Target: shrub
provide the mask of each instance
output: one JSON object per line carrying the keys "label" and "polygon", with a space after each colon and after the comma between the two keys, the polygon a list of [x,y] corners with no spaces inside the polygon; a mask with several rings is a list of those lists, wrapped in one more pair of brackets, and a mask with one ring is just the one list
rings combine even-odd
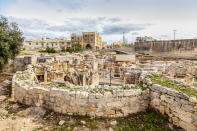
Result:
{"label": "shrub", "polygon": [[39,52],[44,53],[42,52],[53,53],[58,53],[58,51],[53,48],[48,47],[44,50],[40,50]]}
{"label": "shrub", "polygon": [[61,52],[66,52],[66,49],[63,47],[61,50]]}
{"label": "shrub", "polygon": [[73,44],[71,48],[73,49],[73,52],[78,52],[82,50],[82,46],[79,44]]}

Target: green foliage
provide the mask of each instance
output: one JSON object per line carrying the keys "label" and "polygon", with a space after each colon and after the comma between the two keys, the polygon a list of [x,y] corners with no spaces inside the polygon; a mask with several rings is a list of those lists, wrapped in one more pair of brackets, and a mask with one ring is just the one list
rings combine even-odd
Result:
{"label": "green foliage", "polygon": [[196,90],[192,88],[186,87],[180,84],[175,81],[170,80],[167,78],[161,75],[153,73],[152,72],[150,77],[153,83],[155,84],[159,84],[159,85],[174,89],[180,92],[187,94],[189,96],[193,96],[197,97],[197,90]]}
{"label": "green foliage", "polygon": [[129,86],[131,87],[126,86],[122,86],[122,89],[140,89],[144,90],[147,89],[143,87],[143,83],[141,82],[138,83],[134,86]]}
{"label": "green foliage", "polygon": [[46,52],[47,53],[58,53],[58,51],[53,48],[48,47],[44,50],[41,50],[38,52],[42,53]]}
{"label": "green foliage", "polygon": [[18,27],[16,23],[9,23],[6,17],[0,16],[0,72],[2,71],[3,67],[7,64],[9,59],[14,59],[19,53],[21,49],[24,39],[22,35],[22,33]]}
{"label": "green foliage", "polygon": [[68,53],[78,52],[82,51],[82,46],[79,44],[74,44],[70,47],[67,47],[65,51],[64,50],[61,52],[70,52]]}
{"label": "green foliage", "polygon": [[63,47],[61,50],[61,52],[66,52],[66,49]]}
{"label": "green foliage", "polygon": [[74,52],[78,52],[82,50],[82,46],[79,44],[74,44],[73,43],[72,48]]}
{"label": "green foliage", "polygon": [[92,46],[89,44],[87,44],[86,47],[86,49],[92,49]]}
{"label": "green foliage", "polygon": [[168,117],[167,115],[163,115],[160,113],[151,109],[147,109],[146,113],[144,113],[134,114],[125,118],[116,118],[117,123],[117,127],[111,127],[115,130],[131,131],[135,130],[134,131],[140,130],[141,131],[145,130],[152,131],[170,131],[170,129],[165,126],[168,122]]}
{"label": "green foliage", "polygon": [[74,52],[73,48],[69,47],[68,47],[65,49],[67,50],[65,51],[70,53]]}

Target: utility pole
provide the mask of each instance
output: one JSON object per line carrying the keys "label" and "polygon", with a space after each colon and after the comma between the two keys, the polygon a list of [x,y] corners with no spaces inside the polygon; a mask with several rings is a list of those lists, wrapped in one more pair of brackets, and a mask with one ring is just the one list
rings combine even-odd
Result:
{"label": "utility pole", "polygon": [[110,68],[110,88],[111,86],[111,80],[112,74],[111,76],[112,68]]}
{"label": "utility pole", "polygon": [[125,40],[124,31],[123,34],[123,46],[125,44]]}
{"label": "utility pole", "polygon": [[176,31],[178,30],[173,30],[174,34],[174,39],[175,41]]}
{"label": "utility pole", "polygon": [[110,88],[112,84],[112,82],[111,84],[112,78],[112,66],[113,58],[111,53],[110,58],[110,67],[111,65],[110,70]]}

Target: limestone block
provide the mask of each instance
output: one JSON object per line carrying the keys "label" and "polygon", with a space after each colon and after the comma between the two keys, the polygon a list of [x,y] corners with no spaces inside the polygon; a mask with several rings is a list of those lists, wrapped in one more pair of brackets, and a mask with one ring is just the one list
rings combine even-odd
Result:
{"label": "limestone block", "polygon": [[165,112],[165,107],[160,105],[159,108],[160,113],[164,114]]}
{"label": "limestone block", "polygon": [[81,91],[80,96],[81,99],[87,99],[89,95],[89,93],[84,91]]}
{"label": "limestone block", "polygon": [[157,91],[165,94],[165,92],[166,94],[168,90],[167,87],[163,87],[163,86],[157,84],[153,84],[151,89],[154,89],[152,90]]}
{"label": "limestone block", "polygon": [[89,93],[89,99],[95,99],[96,97],[94,93]]}
{"label": "limestone block", "polygon": [[182,105],[189,105],[190,103],[190,102],[184,99],[181,99],[180,102]]}
{"label": "limestone block", "polygon": [[197,103],[197,101],[196,97],[189,97],[189,101],[193,103]]}
{"label": "limestone block", "polygon": [[96,99],[100,99],[104,97],[103,96],[101,93],[96,93],[95,95]]}
{"label": "limestone block", "polygon": [[158,98],[160,97],[160,94],[157,92],[155,92],[151,91],[150,94],[151,99]]}
{"label": "limestone block", "polygon": [[172,117],[172,121],[176,123],[180,122],[178,121],[180,120],[176,117]]}
{"label": "limestone block", "polygon": [[76,92],[74,91],[70,91],[69,94],[71,97],[76,97]]}
{"label": "limestone block", "polygon": [[105,112],[107,116],[114,115],[115,115],[115,110],[108,108],[107,108]]}
{"label": "limestone block", "polygon": [[192,119],[193,121],[197,121],[197,114],[192,114]]}
{"label": "limestone block", "polygon": [[135,91],[131,90],[124,90],[123,93],[124,91],[124,96],[128,97],[126,96],[131,96],[135,93],[132,93]]}
{"label": "limestone block", "polygon": [[159,106],[160,104],[160,99],[153,99],[151,102],[152,105],[155,106]]}
{"label": "limestone block", "polygon": [[188,112],[186,112],[182,110],[180,114],[179,115],[179,119],[185,122],[191,123],[193,121],[192,118],[192,114]]}
{"label": "limestone block", "polygon": [[77,91],[75,92],[76,98],[80,98],[81,92],[79,91]]}
{"label": "limestone block", "polygon": [[124,116],[128,116],[130,112],[134,113],[138,113],[137,112],[136,108],[135,110],[131,110],[131,109],[127,107],[123,107],[122,109],[121,107],[121,110]]}
{"label": "limestone block", "polygon": [[181,99],[189,100],[189,96],[180,92],[178,93],[177,93],[175,97],[177,97]]}
{"label": "limestone block", "polygon": [[61,107],[54,106],[53,109],[54,112],[61,113],[61,109],[62,111]]}
{"label": "limestone block", "polygon": [[123,106],[124,105],[120,102],[122,101],[115,101],[113,102],[107,103],[107,106],[113,108],[119,108]]}
{"label": "limestone block", "polygon": [[192,112],[193,110],[193,106],[191,105],[184,105],[184,103],[181,107],[181,109],[182,109],[187,112]]}
{"label": "limestone block", "polygon": [[112,97],[112,93],[110,92],[105,92],[104,95],[105,98],[111,98]]}
{"label": "limestone block", "polygon": [[117,96],[116,90],[113,90],[112,93],[112,97],[116,98]]}
{"label": "limestone block", "polygon": [[105,114],[102,112],[96,112],[96,116],[99,117],[101,117]]}
{"label": "limestone block", "polygon": [[197,105],[194,106],[194,111],[197,112]]}
{"label": "limestone block", "polygon": [[192,124],[197,128],[197,121],[194,121]]}
{"label": "limestone block", "polygon": [[124,96],[124,91],[122,90],[116,90],[116,96],[120,97]]}
{"label": "limestone block", "polygon": [[187,131],[196,131],[197,129],[194,125],[188,122],[183,121],[179,121],[179,126],[181,127]]}
{"label": "limestone block", "polygon": [[161,95],[160,97],[161,101],[166,101],[166,99],[165,95]]}

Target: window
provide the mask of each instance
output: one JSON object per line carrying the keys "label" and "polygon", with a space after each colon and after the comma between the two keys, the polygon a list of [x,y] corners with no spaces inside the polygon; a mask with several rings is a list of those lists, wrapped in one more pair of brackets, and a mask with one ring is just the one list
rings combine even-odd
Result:
{"label": "window", "polygon": [[48,42],[47,45],[48,47]]}
{"label": "window", "polygon": [[38,45],[38,43],[35,44]]}
{"label": "window", "polygon": [[28,44],[31,45],[31,43]]}
{"label": "window", "polygon": [[44,43],[42,43],[42,47],[44,47]]}
{"label": "window", "polygon": [[58,43],[55,44],[58,45]]}
{"label": "window", "polygon": [[53,48],[53,44],[52,42],[52,46]]}

